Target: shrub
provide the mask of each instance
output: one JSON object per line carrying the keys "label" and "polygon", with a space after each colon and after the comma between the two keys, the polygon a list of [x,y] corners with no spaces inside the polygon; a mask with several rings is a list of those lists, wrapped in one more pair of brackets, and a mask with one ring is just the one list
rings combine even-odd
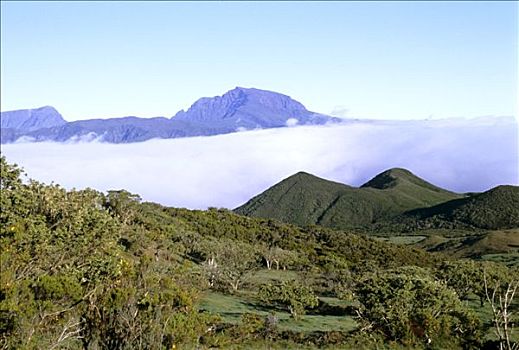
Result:
{"label": "shrub", "polygon": [[364,279],[357,287],[357,294],[362,306],[360,314],[365,325],[364,329],[374,329],[382,333],[387,339],[401,342],[406,345],[443,343],[446,339],[455,343],[474,344],[478,342],[479,336],[478,332],[479,322],[475,315],[462,304],[455,291],[430,277],[425,270],[418,268],[407,268],[394,271],[376,273]]}

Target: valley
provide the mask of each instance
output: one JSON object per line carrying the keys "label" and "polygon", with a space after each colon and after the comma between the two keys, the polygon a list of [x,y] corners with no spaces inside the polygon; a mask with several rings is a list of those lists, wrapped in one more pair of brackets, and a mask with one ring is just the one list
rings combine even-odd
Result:
{"label": "valley", "polygon": [[[145,348],[299,349],[303,348],[366,349],[382,346],[392,349],[423,348],[459,349],[497,346],[505,341],[495,335],[493,307],[501,308],[486,296],[488,292],[504,296],[508,288],[516,288],[519,280],[517,258],[517,228],[509,228],[510,218],[492,220],[492,225],[502,229],[489,231],[464,222],[459,228],[422,229],[416,224],[408,232],[387,231],[401,225],[399,211],[389,212],[368,202],[379,195],[377,191],[392,191],[388,200],[399,200],[397,195],[405,193],[407,199],[399,207],[407,208],[426,202],[435,207],[439,197],[448,203],[469,197],[444,191],[418,179],[401,169],[389,171],[391,185],[395,176],[406,175],[390,187],[376,180],[367,183],[377,187],[354,189],[344,185],[317,180],[320,191],[306,193],[324,194],[323,189],[345,191],[355,207],[355,190],[365,205],[359,208],[380,208],[386,227],[353,226],[349,229],[334,229],[314,224],[294,225],[275,218],[243,216],[224,208],[197,210],[169,207],[142,201],[139,196],[123,190],[109,191],[105,194],[89,189],[68,191],[57,185],[47,185],[36,182],[22,183],[19,169],[2,159],[1,224],[2,299],[0,303],[2,332],[0,342],[6,348],[33,348],[62,347],[73,349],[93,346],[103,348],[134,348],[137,340]],[[516,187],[510,186],[511,196],[497,196],[490,203],[503,211],[517,209]],[[513,343],[519,340],[517,330],[508,327],[507,335]],[[472,207],[490,202],[486,195],[483,200],[471,201]],[[510,310],[515,311],[519,306],[517,299],[511,299]],[[413,193],[427,193],[426,198],[409,196]],[[390,322],[378,322],[382,317],[392,317]],[[459,218],[454,214],[441,219]],[[427,329],[426,337],[420,329]]]}
{"label": "valley", "polygon": [[1,1],[0,64],[0,350],[519,350],[519,149],[517,43],[517,1]]}

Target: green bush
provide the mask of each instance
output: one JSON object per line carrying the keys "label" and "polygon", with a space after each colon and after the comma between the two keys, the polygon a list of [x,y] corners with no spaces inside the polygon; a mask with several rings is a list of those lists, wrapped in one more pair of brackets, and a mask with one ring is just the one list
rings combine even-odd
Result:
{"label": "green bush", "polygon": [[259,297],[265,304],[283,307],[289,310],[293,318],[298,319],[305,313],[306,309],[318,306],[319,301],[311,289],[295,281],[292,280],[288,281],[283,281],[277,284],[268,284],[260,286]]}
{"label": "green bush", "polygon": [[476,317],[460,300],[455,291],[430,277],[427,271],[419,268],[409,268],[372,274],[359,283],[356,290],[357,296],[362,305],[361,314],[365,329],[373,329],[382,333],[386,339],[399,342],[406,345],[420,344],[425,345],[433,345],[447,340],[457,344],[473,345],[479,342],[479,321]]}

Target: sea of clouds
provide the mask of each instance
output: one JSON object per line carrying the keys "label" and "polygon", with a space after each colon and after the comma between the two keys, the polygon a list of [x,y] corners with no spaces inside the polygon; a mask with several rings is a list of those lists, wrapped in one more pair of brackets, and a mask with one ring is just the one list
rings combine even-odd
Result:
{"label": "sea of clouds", "polygon": [[97,142],[41,143],[24,142],[2,145],[2,152],[9,162],[21,165],[32,179],[48,183],[55,182],[67,188],[125,189],[138,194],[145,200],[172,206],[204,209],[211,206],[218,207],[235,208],[279,181],[299,171],[305,171],[327,179],[358,186],[382,171],[394,167],[405,168],[434,184],[456,192],[483,191],[501,184],[518,184],[518,123],[512,118],[488,118],[414,121],[384,121],[354,120],[335,125],[311,126],[247,131],[224,135],[150,141],[128,144],[110,144]]}

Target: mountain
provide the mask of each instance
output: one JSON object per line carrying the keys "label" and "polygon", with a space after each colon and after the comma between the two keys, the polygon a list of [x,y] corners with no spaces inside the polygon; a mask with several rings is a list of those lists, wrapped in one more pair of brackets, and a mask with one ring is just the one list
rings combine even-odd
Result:
{"label": "mountain", "polygon": [[260,194],[235,210],[238,214],[268,218],[272,218],[299,225],[316,224],[341,229],[368,225],[376,222],[389,220],[410,210],[438,204],[453,199],[461,198],[463,196],[437,187],[416,176],[407,170],[395,168],[383,172],[358,188],[323,179],[307,173],[301,172],[289,177]]}
{"label": "mountain", "polygon": [[27,109],[2,112],[0,113],[1,131],[1,142],[6,143],[13,142],[25,135],[41,129],[57,127],[68,124],[67,123],[56,109],[50,106],[44,106],[44,107],[33,109]]}
{"label": "mountain", "polygon": [[269,91],[252,88],[237,87],[223,95],[211,98],[202,98],[197,101],[186,111],[180,111],[172,119],[204,125],[218,123],[235,129],[240,128],[248,129],[281,127],[299,124],[323,124],[332,120],[338,121],[338,119],[308,111],[302,104],[285,95]]}
{"label": "mountain", "polygon": [[188,136],[182,125],[174,125],[168,118],[149,118],[126,117],[122,118],[98,119],[85,120],[70,122],[58,127],[41,129],[23,135],[37,141],[46,141],[50,140],[59,142],[81,140],[88,141],[94,139],[98,139],[104,142],[115,143],[127,143],[144,141],[154,138],[173,138],[177,137]]}
{"label": "mountain", "polygon": [[485,192],[464,198],[455,199],[432,207],[417,209],[404,213],[403,219],[409,219],[414,220],[419,227],[434,228],[474,228],[489,229],[493,230],[498,229],[506,229],[519,228],[519,186],[503,185],[494,188]]}
{"label": "mountain", "polygon": [[31,131],[44,128],[60,126],[66,123],[66,122],[57,110],[50,106],[47,106],[35,109],[29,109],[10,111],[0,113],[1,129],[12,129],[23,132]]}
{"label": "mountain", "polygon": [[95,119],[66,122],[53,107],[44,107],[37,109],[2,112],[2,143],[14,142],[21,138],[33,141],[41,141],[98,140],[111,143],[127,143],[143,141],[155,138],[172,138],[194,136],[206,136],[230,133],[249,129],[281,127],[310,124],[322,124],[341,121],[339,119],[308,111],[302,104],[283,94],[259,89],[238,87],[220,96],[199,99],[186,111],[181,111],[169,119],[161,117],[151,118],[125,117],[121,118]]}

